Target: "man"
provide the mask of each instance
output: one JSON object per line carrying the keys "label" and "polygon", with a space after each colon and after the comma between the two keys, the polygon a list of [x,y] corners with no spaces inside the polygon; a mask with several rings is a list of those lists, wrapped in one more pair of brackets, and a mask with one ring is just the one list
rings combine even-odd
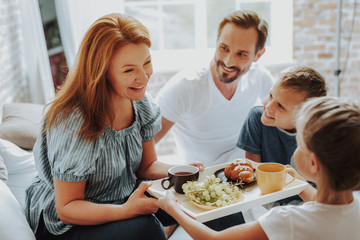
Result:
{"label": "man", "polygon": [[155,135],[155,142],[158,142],[172,127],[179,153],[185,162],[189,163],[198,161],[203,162],[205,166],[213,165],[232,160],[237,157],[241,157],[245,154],[235,146],[243,123],[250,109],[255,105],[260,104],[267,94],[273,83],[273,78],[268,70],[256,63],[265,52],[264,48],[268,33],[268,27],[266,21],[260,19],[255,12],[238,10],[223,19],[218,28],[216,51],[210,65],[194,71],[182,71],[175,75],[160,91],[157,97],[157,101],[161,109],[162,115],[162,130]]}

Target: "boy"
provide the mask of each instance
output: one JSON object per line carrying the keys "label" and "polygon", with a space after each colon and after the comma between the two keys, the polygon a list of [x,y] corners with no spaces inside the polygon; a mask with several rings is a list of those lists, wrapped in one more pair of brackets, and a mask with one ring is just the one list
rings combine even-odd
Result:
{"label": "boy", "polygon": [[269,95],[264,102],[263,106],[256,106],[251,109],[243,126],[236,146],[245,150],[245,157],[257,162],[277,162],[283,164],[289,164],[292,156],[296,148],[296,137],[295,118],[297,110],[302,103],[309,98],[316,97],[325,96],[327,92],[325,79],[315,70],[305,66],[299,66],[287,69],[280,75],[280,80],[275,83],[271,89]]}

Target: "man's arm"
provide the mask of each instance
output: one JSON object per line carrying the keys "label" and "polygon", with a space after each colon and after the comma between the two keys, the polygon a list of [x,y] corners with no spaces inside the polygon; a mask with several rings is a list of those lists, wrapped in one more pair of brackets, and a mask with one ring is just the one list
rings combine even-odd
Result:
{"label": "man's arm", "polygon": [[251,152],[246,151],[245,154],[245,158],[249,159],[253,161],[258,162],[260,163],[261,161],[261,155],[257,154],[249,153]]}
{"label": "man's arm", "polygon": [[156,144],[157,143],[165,136],[165,135],[175,123],[170,121],[163,117],[162,118],[161,122],[162,126],[161,130],[156,134],[154,138]]}

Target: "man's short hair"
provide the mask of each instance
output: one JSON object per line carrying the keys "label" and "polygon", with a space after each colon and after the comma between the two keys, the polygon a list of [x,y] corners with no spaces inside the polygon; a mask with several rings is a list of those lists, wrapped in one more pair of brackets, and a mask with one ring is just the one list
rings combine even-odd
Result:
{"label": "man's short hair", "polygon": [[218,40],[224,26],[228,23],[232,23],[239,27],[247,29],[251,28],[255,28],[258,34],[258,40],[256,46],[256,53],[262,49],[264,48],[265,44],[268,34],[268,26],[267,22],[259,17],[256,12],[252,11],[244,10],[238,10],[231,13],[223,19],[219,25],[218,29],[217,40]]}

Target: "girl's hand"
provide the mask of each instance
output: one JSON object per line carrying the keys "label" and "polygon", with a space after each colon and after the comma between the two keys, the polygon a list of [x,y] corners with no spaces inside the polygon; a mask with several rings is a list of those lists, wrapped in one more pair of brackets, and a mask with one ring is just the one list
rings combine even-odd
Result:
{"label": "girl's hand", "polygon": [[180,207],[178,205],[178,201],[175,197],[172,191],[167,191],[166,196],[164,197],[159,198],[158,203],[160,208],[169,213],[174,208]]}
{"label": "girl's hand", "polygon": [[150,182],[141,182],[141,183],[137,189],[132,193],[127,201],[124,205],[136,216],[142,215],[151,214],[155,213],[159,209],[158,200],[154,198],[150,198],[145,195],[145,191],[153,184]]}
{"label": "girl's hand", "polygon": [[205,167],[204,167],[203,163],[197,161],[188,165],[196,166],[195,167],[199,168],[199,171],[202,172],[203,171]]}
{"label": "girl's hand", "polygon": [[[299,172],[295,170],[297,169],[295,169],[290,165],[286,165],[287,168],[292,168],[296,173],[296,178],[302,181],[307,182],[307,180],[298,173]],[[292,176],[293,176],[293,173],[291,172],[288,173]]]}
{"label": "girl's hand", "polygon": [[[308,183],[304,189],[302,189],[304,190],[297,195],[305,202],[311,201],[315,201],[316,196],[317,192],[317,189],[312,186],[307,180],[296,171],[297,175],[296,178],[307,183]],[[295,169],[292,166],[288,165],[285,166],[288,168],[292,168]],[[291,172],[288,173],[293,176]]]}

